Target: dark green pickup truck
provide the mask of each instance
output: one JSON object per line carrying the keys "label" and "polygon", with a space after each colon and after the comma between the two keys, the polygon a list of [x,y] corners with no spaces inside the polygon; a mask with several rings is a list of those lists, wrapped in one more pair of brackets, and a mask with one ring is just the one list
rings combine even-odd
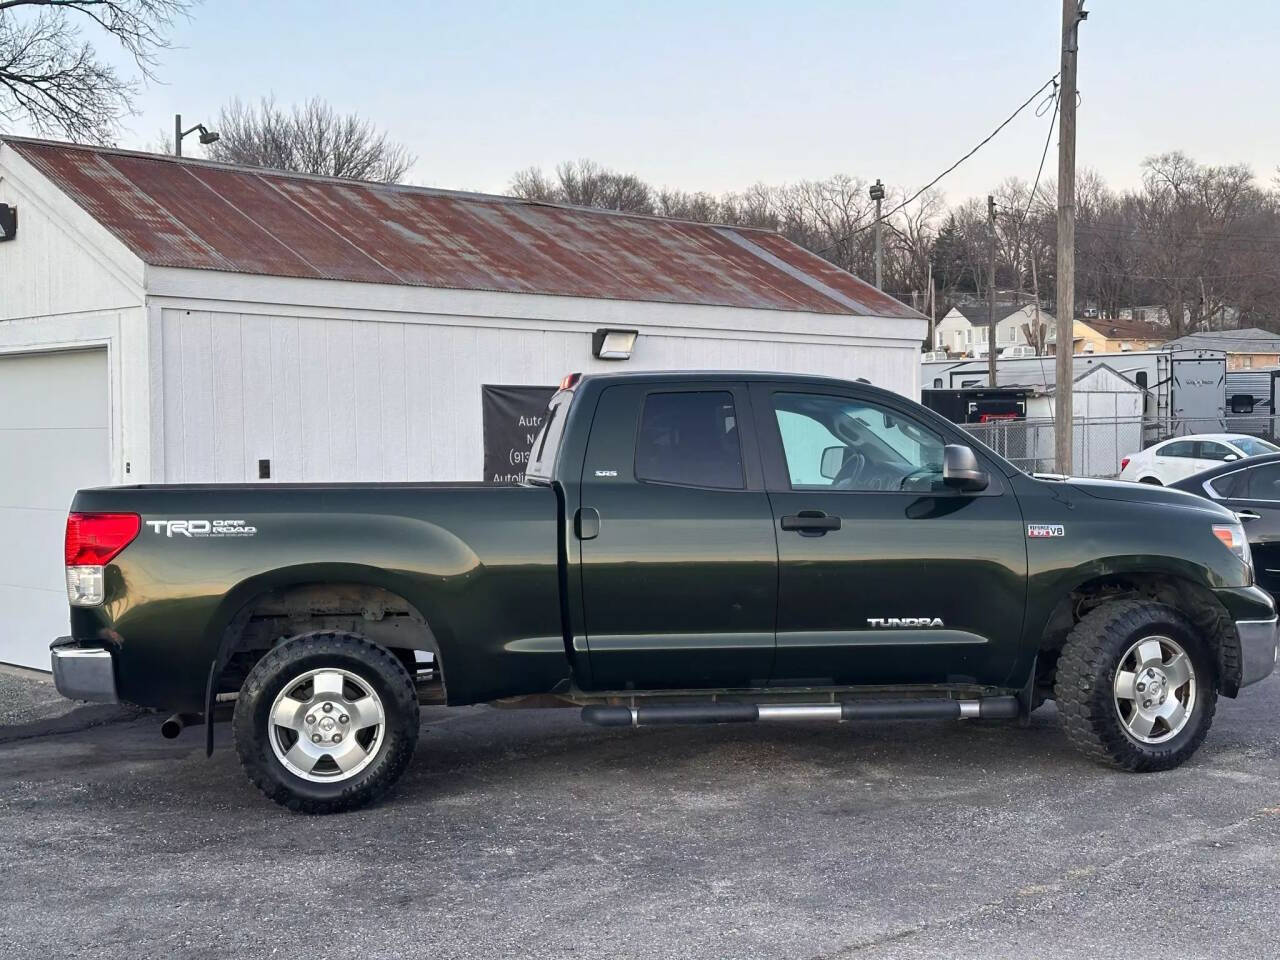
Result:
{"label": "dark green pickup truck", "polygon": [[606,725],[874,718],[1019,718],[1053,698],[1069,739],[1090,756],[1127,770],[1166,770],[1188,757],[1206,737],[1219,694],[1231,697],[1274,670],[1277,614],[1270,595],[1255,586],[1247,542],[1234,514],[1202,498],[1145,485],[1028,476],[924,407],[870,385],[811,377],[717,372],[568,377],[552,401],[523,485],[411,484],[140,486],[81,491],[68,519],[66,557],[72,633],[51,648],[58,688],[73,698],[126,701],[176,712],[162,728],[170,735],[203,720],[210,750],[214,718],[232,710],[236,745],[248,774],[267,795],[297,810],[324,812],[354,807],[379,795],[400,776],[416,747],[420,703],[581,706],[585,720]]}

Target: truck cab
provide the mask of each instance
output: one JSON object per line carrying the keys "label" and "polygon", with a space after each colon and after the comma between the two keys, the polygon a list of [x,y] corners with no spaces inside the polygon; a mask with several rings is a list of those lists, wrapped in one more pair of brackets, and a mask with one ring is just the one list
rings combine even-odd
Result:
{"label": "truck cab", "polygon": [[[744,380],[683,375],[591,379],[552,401],[552,423],[536,445],[528,476],[532,483],[559,482],[571,515],[566,548],[577,588],[569,591],[575,645],[589,654],[577,663],[595,688],[787,686],[972,683],[998,685],[1007,681],[1019,659],[1027,565],[1026,540],[1017,498],[995,464],[976,458],[980,478],[950,479],[944,470],[950,427],[899,396],[863,384],[789,378]],[[590,430],[565,429],[587,443],[560,447],[556,411],[573,402],[572,417],[590,418]]]}

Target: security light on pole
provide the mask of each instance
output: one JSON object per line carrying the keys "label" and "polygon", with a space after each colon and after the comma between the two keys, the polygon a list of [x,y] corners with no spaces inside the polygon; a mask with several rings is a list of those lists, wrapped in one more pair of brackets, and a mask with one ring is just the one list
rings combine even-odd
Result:
{"label": "security light on pole", "polygon": [[203,145],[209,145],[218,141],[221,136],[216,132],[210,131],[202,124],[197,124],[183,131],[181,114],[175,114],[174,156],[182,157],[182,140],[192,133],[199,131],[199,142]]}
{"label": "security light on pole", "polygon": [[874,240],[875,283],[876,289],[882,289],[882,256],[881,233],[881,203],[885,196],[885,189],[879,177],[869,189],[869,196],[875,203]]}

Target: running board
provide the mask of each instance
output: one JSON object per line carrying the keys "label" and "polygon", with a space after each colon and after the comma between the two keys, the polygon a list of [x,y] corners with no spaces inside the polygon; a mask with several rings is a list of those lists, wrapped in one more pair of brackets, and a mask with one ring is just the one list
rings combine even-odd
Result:
{"label": "running board", "polygon": [[1016,696],[996,696],[965,700],[944,698],[916,700],[852,701],[830,704],[762,704],[723,702],[688,704],[647,704],[633,707],[613,705],[592,705],[582,708],[582,720],[600,726],[626,726],[823,720],[839,722],[854,720],[908,720],[976,718],[993,719],[1012,719],[1020,715],[1020,706]]}

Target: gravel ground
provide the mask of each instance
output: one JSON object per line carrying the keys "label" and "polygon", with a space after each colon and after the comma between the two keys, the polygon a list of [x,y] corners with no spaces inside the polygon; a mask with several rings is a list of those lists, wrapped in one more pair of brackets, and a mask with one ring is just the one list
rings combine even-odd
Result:
{"label": "gravel ground", "polygon": [[58,717],[76,708],[79,704],[64,698],[55,690],[51,676],[28,670],[0,665],[0,728]]}
{"label": "gravel ground", "polygon": [[1280,679],[1274,677],[1221,706],[1214,730],[1197,757],[1176,772],[1136,776],[1114,773],[1076,757],[1059,734],[1051,705],[1036,713],[1030,728],[975,723],[751,726],[604,730],[581,725],[573,711],[426,710],[417,762],[393,794],[371,810],[326,819],[292,815],[267,802],[242,777],[224,725],[213,760],[204,759],[200,728],[164,742],[155,717],[0,745],[0,877],[0,938],[7,957],[326,957],[917,958],[1275,957],[1280,926],[1275,890],[1280,881]]}

